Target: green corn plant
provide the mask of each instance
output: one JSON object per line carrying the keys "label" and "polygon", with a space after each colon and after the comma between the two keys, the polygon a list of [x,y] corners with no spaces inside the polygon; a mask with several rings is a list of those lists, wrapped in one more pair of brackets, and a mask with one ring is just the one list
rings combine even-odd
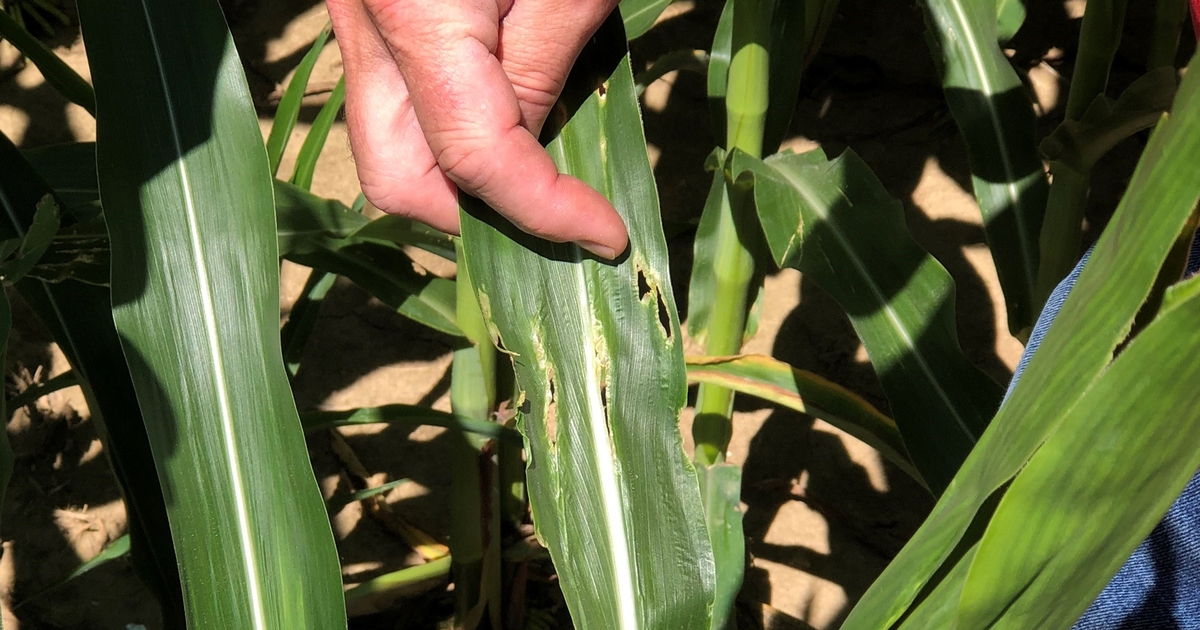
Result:
{"label": "green corn plant", "polygon": [[[1104,91],[1123,22],[1124,2],[1089,5],[1065,122],[1039,145],[1054,180],[1048,184],[1032,137],[1032,109],[998,43],[1015,35],[1025,16],[1019,1],[926,0],[924,6],[950,109],[967,143],[977,198],[1014,333],[1026,331],[1047,292],[1079,254],[1078,219],[1091,166],[1122,139],[1154,127],[1132,180],[1071,295],[1018,385],[1001,406],[1000,389],[962,354],[955,332],[953,280],[909,234],[897,203],[856,153],[780,152],[804,69],[828,29],[836,3],[729,0],[719,20],[712,50],[669,53],[635,79],[625,41],[648,31],[669,2],[625,0],[580,55],[542,139],[559,167],[607,195],[630,228],[630,250],[613,263],[521,233],[480,202],[463,197],[461,240],[397,217],[378,218],[309,192],[320,153],[345,94],[341,81],[319,111],[288,180],[275,180],[313,64],[329,37],[322,30],[286,89],[266,142],[258,130],[232,40],[215,3],[153,0],[118,7],[82,0],[79,8],[96,90],[3,13],[0,28],[69,100],[98,114],[98,141],[22,151],[0,135],[0,272],[52,331],[74,369],[7,402],[12,409],[69,384],[82,385],[131,517],[129,534],[30,601],[114,558],[127,557],[161,603],[165,628],[337,628],[399,595],[420,593],[453,578],[456,628],[546,627],[548,612],[520,609],[513,567],[527,566],[531,552],[506,534],[530,514],[576,628],[730,629],[745,564],[738,466],[726,461],[735,391],[825,420],[875,448],[938,499],[927,521],[852,610],[844,629],[1069,628],[1200,467],[1196,395],[1200,280],[1178,281],[1200,200],[1200,72],[1180,76],[1170,64],[1176,44],[1156,43],[1145,74],[1114,99]],[[374,422],[447,427],[453,436],[450,552],[341,591],[334,543],[303,444],[305,434]],[[299,371],[322,301],[338,275],[356,283],[397,312],[454,340],[450,413],[409,405],[297,413],[287,381]],[[706,71],[714,126],[725,141],[707,161],[714,179],[697,232],[687,328],[709,356],[686,357],[636,98],[645,84],[680,68]],[[764,275],[781,266],[798,269],[836,300],[864,345],[889,403],[891,418],[842,386],[771,358],[738,354],[754,326]],[[282,331],[275,318],[280,258],[315,270]],[[698,384],[693,458],[684,454],[677,424],[688,382]],[[410,247],[459,263],[454,281],[414,271]],[[1183,5],[1163,0],[1157,20],[1164,41],[1177,42]],[[12,453],[0,435],[0,491],[12,469]],[[356,492],[350,500],[373,500],[405,479]],[[0,300],[0,340],[11,328],[7,300]],[[438,545],[414,533],[414,547]]]}

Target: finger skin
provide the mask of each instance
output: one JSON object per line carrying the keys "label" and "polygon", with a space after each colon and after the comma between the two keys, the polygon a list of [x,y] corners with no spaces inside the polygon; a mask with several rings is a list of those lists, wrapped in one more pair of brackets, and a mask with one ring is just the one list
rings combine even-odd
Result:
{"label": "finger skin", "polygon": [[388,213],[408,216],[452,234],[458,234],[457,192],[453,184],[439,168],[416,119],[405,84],[393,57],[371,20],[360,0],[328,0],[329,12],[342,54],[346,81],[346,116],[351,146],[364,195],[374,206]]}
{"label": "finger skin", "polygon": [[[430,205],[420,211],[445,215],[446,197],[430,194],[428,186],[397,192],[419,170],[426,184],[434,165],[462,190],[482,199],[523,230],[553,241],[581,243],[606,258],[627,248],[628,239],[623,222],[608,200],[575,178],[561,174],[526,124],[540,126],[579,50],[605,16],[596,17],[596,5],[611,8],[611,0],[582,0],[575,6],[560,0],[516,0],[513,4],[488,0],[364,0],[360,6],[365,9],[347,29],[363,28],[361,14],[365,14],[399,69],[400,81],[389,75],[387,87],[395,101],[403,83],[407,100],[382,107],[383,111],[364,111],[367,107],[378,108],[378,101],[368,92],[379,87],[365,83],[386,74],[378,62],[380,41],[372,44],[356,33],[359,50],[346,60],[348,108],[356,95],[361,106],[348,111],[348,119],[358,118],[358,133],[352,129],[352,143],[361,174],[375,176],[375,197],[395,201],[390,210],[417,216],[415,211],[400,206],[417,198]],[[431,160],[386,171],[385,164],[363,164],[356,142],[384,162],[402,152],[413,158],[410,111],[424,137]],[[542,26],[544,71],[530,71],[536,45],[531,38],[534,21]],[[361,71],[374,73],[352,90],[349,74]],[[391,150],[377,146],[402,141],[407,148]],[[506,69],[502,57],[508,58],[517,86]],[[356,0],[329,0],[343,8]],[[513,38],[505,57],[505,32]],[[557,28],[546,27],[556,19],[563,23]]]}

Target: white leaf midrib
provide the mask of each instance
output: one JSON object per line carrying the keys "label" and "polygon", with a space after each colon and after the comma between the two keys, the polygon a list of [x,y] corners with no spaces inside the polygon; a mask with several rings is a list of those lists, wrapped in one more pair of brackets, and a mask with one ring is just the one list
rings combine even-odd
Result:
{"label": "white leaf midrib", "polygon": [[235,505],[240,550],[243,558],[254,629],[267,630],[258,575],[258,568],[249,516],[248,502],[244,492],[240,459],[233,424],[233,415],[221,347],[217,331],[216,312],[209,279],[189,173],[164,62],[146,0],[140,1],[162,89],[176,155],[175,160],[182,190],[192,256],[199,286],[200,306],[199,311],[204,321],[204,333],[207,338],[217,394],[217,400]]}
{"label": "white leaf midrib", "polygon": [[[625,520],[626,509],[613,459],[615,451],[608,425],[607,411],[601,397],[600,370],[592,327],[594,317],[581,250],[577,245],[571,245],[572,257],[570,264],[573,273],[584,364],[584,388],[586,399],[587,423],[600,484],[600,494],[613,567],[614,586],[617,597],[617,621],[619,630],[638,630],[640,626],[634,577],[634,560],[629,544]],[[561,138],[549,147],[561,171],[569,162],[566,153],[565,138]],[[602,159],[607,161],[607,155],[602,152]],[[604,175],[609,176],[607,164]]]}
{"label": "white leaf midrib", "polygon": [[846,236],[841,231],[836,222],[830,220],[820,199],[816,197],[800,179],[786,169],[773,167],[804,200],[813,211],[820,216],[839,245],[851,261],[858,275],[862,277],[871,294],[877,302],[908,352],[914,359],[931,384],[939,399],[941,399],[960,428],[973,445],[976,441],[976,437],[961,416],[925,358],[916,346],[912,336],[878,286]]}

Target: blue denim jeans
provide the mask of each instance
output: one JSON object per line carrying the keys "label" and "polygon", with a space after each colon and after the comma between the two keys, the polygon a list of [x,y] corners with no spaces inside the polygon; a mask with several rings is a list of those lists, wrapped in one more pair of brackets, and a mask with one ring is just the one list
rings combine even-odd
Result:
{"label": "blue denim jeans", "polygon": [[[1072,630],[1200,630],[1200,473],[1191,481],[1161,521],[1135,551],[1094,602],[1074,625]],[[1060,283],[1048,300],[1037,322],[1009,387],[1010,393],[1074,285],[1090,255],[1090,250],[1069,276]],[[1188,276],[1200,270],[1200,237],[1193,244],[1187,267]]]}

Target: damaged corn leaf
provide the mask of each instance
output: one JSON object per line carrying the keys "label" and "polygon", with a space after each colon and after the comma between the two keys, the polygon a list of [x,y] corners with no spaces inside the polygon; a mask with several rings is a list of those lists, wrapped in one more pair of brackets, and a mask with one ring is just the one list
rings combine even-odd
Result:
{"label": "damaged corn leaf", "polygon": [[678,320],[670,288],[666,249],[620,21],[611,16],[578,60],[557,107],[565,109],[565,126],[547,131],[550,153],[561,168],[607,195],[630,228],[630,249],[617,264],[599,261],[572,245],[544,242],[521,232],[478,202],[465,199],[462,221],[466,263],[494,340],[512,357],[517,375],[519,423],[528,444],[529,493],[538,535],[552,555],[576,628],[631,629],[708,628],[714,589],[714,566],[696,471],[685,458],[677,422],[685,397],[685,372]]}
{"label": "damaged corn leaf", "polygon": [[864,162],[850,150],[830,161],[820,149],[801,154],[782,153],[762,161],[735,150],[727,165],[738,186],[752,185],[759,218],[776,263],[798,269],[831,295],[847,313],[871,359],[914,464],[935,494],[941,494],[981,434],[1000,403],[1000,387],[963,356],[955,328],[953,280],[941,265],[910,237],[898,201],[892,199]]}

